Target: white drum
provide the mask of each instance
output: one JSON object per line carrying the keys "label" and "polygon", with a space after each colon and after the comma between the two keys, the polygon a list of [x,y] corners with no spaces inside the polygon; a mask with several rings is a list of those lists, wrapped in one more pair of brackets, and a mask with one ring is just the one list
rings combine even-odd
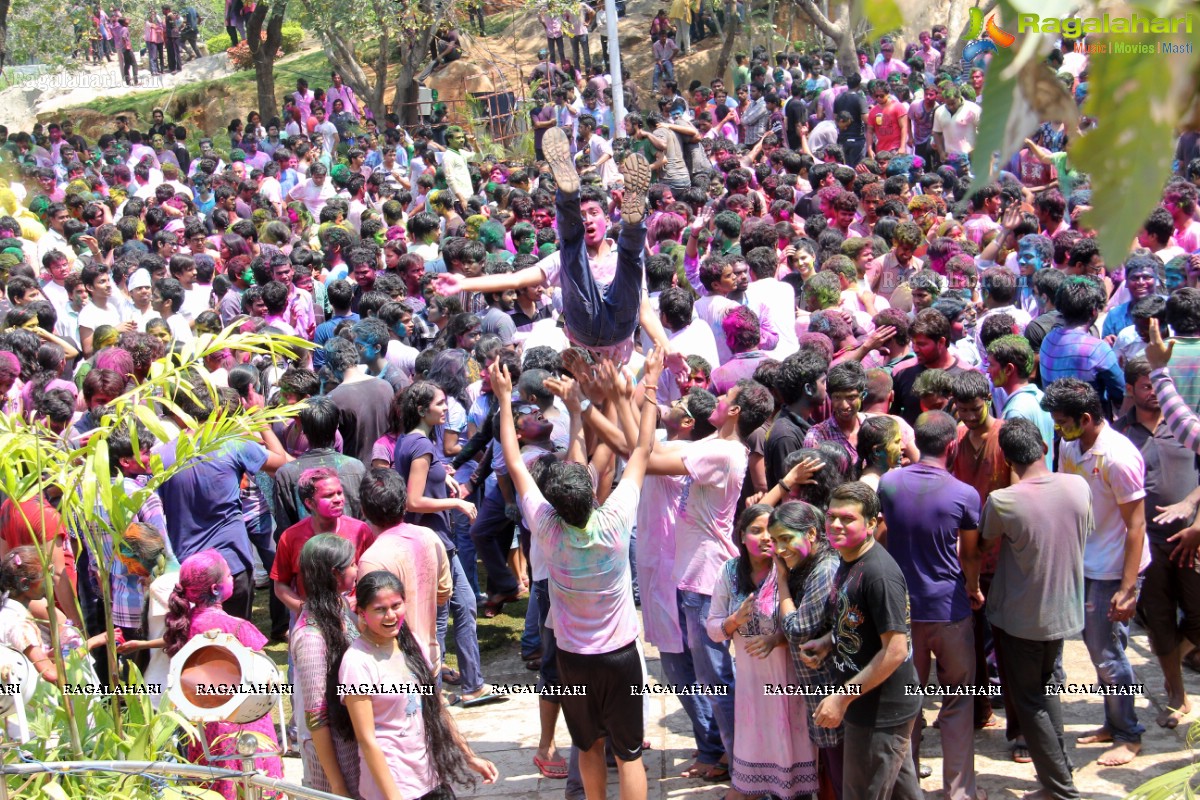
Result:
{"label": "white drum", "polygon": [[7,717],[16,711],[16,699],[18,695],[27,709],[40,681],[40,677],[31,661],[24,654],[0,645],[0,717]]}
{"label": "white drum", "polygon": [[228,722],[243,724],[255,721],[270,713],[284,691],[283,682],[277,667],[267,655],[247,649],[233,635],[214,630],[194,637],[170,659],[167,693],[171,701],[184,717],[194,722]]}

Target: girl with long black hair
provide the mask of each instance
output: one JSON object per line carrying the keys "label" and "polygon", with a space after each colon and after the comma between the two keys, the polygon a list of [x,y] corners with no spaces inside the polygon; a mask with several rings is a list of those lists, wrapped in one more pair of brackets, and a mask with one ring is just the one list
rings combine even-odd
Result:
{"label": "girl with long black hair", "polygon": [[[357,571],[354,544],[336,534],[320,534],[306,541],[300,555],[300,572],[307,596],[289,639],[299,691],[293,703],[304,771],[303,784],[307,787],[358,799],[359,767],[358,749],[353,737],[344,734],[349,718],[337,695],[338,671],[336,666],[359,633],[346,596],[355,586]],[[343,726],[330,724],[341,715]]]}
{"label": "girl with long black hair", "polygon": [[[359,792],[364,800],[383,800],[398,797],[408,800],[449,800],[455,796],[451,784],[475,784],[474,771],[489,785],[499,776],[495,764],[474,754],[453,723],[438,693],[427,657],[405,622],[405,586],[394,574],[380,570],[361,576],[356,587],[356,607],[363,635],[349,646],[339,664],[339,679],[352,729],[341,733],[356,737],[360,750]],[[389,694],[358,694],[387,686]],[[334,716],[335,728],[345,725]]]}

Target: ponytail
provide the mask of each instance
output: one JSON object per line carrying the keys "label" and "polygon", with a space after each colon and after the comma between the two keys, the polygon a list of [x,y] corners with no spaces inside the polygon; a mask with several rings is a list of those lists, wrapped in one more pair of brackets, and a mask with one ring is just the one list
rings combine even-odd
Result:
{"label": "ponytail", "polygon": [[164,650],[169,657],[174,655],[186,644],[190,637],[192,607],[187,599],[183,585],[179,584],[172,591],[168,601],[168,611],[165,622],[166,626],[163,636],[165,645]]}

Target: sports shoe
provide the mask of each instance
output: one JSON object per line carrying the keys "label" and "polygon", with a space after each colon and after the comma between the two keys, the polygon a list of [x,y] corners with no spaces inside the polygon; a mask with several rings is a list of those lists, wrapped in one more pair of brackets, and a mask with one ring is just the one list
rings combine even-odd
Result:
{"label": "sports shoe", "polygon": [[571,156],[569,139],[564,131],[558,127],[548,129],[543,140],[543,150],[547,161],[550,167],[558,189],[567,194],[578,192],[580,185],[580,179]]}
{"label": "sports shoe", "polygon": [[651,178],[650,165],[640,153],[632,153],[625,158],[620,166],[624,179],[624,190],[621,206],[622,221],[631,225],[637,225],[643,221],[647,200],[647,194]]}

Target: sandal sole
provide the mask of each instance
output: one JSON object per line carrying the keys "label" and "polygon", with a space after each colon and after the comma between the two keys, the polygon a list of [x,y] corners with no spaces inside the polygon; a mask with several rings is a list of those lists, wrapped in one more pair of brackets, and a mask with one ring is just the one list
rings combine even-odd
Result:
{"label": "sandal sole", "polygon": [[578,192],[580,185],[580,180],[571,157],[569,140],[561,128],[556,127],[548,129],[543,140],[543,151],[550,167],[558,189],[567,194]]}

